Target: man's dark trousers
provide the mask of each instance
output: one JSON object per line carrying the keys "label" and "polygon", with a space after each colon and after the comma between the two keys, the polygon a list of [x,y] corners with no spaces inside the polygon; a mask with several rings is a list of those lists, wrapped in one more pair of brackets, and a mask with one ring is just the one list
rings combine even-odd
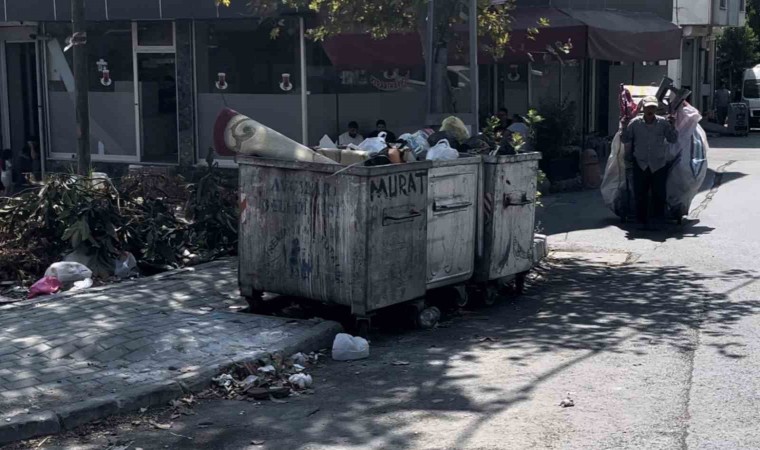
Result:
{"label": "man's dark trousers", "polygon": [[649,223],[650,211],[654,218],[663,218],[665,213],[666,197],[666,189],[668,170],[667,166],[653,173],[650,169],[642,170],[638,164],[633,163],[634,186],[636,205],[636,211],[637,221],[644,224]]}

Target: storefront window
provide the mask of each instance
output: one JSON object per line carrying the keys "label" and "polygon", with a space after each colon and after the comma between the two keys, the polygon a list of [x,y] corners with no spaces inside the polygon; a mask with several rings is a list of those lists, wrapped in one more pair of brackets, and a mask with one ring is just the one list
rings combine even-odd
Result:
{"label": "storefront window", "polygon": [[[426,125],[426,90],[424,65],[410,68],[395,67],[381,68],[374,64],[367,64],[367,68],[335,68],[322,42],[307,41],[307,63],[309,98],[309,142],[316,145],[325,134],[334,141],[346,130],[349,122],[357,121],[360,135],[366,137],[375,131],[377,120],[385,120],[388,129],[397,136],[403,133],[416,131]],[[385,44],[380,41],[370,41],[369,45],[378,47],[366,49],[368,53],[377,50],[381,54]],[[338,54],[341,44],[332,48],[333,58],[339,59],[346,55]],[[335,39],[350,39],[350,36],[339,36]]]}
{"label": "storefront window", "polygon": [[298,24],[296,20],[286,20],[281,36],[273,39],[270,34],[272,28],[249,20],[195,22],[198,101],[199,160],[205,160],[207,150],[213,141],[213,124],[220,111],[225,107],[229,107],[258,121],[299,142],[302,138],[299,69]]}
{"label": "storefront window", "polygon": [[[90,127],[90,144],[93,159],[137,161],[135,122],[131,23],[126,22],[88,23],[88,56]],[[47,78],[49,97],[50,129],[50,152],[54,154],[67,155],[75,153],[77,137],[74,78],[72,68],[72,51],[64,52],[66,38],[71,34],[69,24],[48,24],[45,31],[54,38],[47,41]]]}

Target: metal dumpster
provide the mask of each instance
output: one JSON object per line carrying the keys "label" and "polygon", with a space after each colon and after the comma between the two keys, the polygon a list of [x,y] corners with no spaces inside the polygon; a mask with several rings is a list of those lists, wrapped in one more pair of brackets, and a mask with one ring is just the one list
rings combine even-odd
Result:
{"label": "metal dumpster", "polygon": [[427,241],[427,289],[432,289],[465,282],[471,279],[474,272],[474,258],[475,258],[481,175],[481,159],[478,155],[451,161],[434,161],[428,175],[429,183],[427,213],[428,226]]}
{"label": "metal dumpster", "polygon": [[354,315],[361,317],[374,310],[423,297],[426,291],[428,176],[431,162],[420,162],[398,165],[347,168],[311,163],[294,162],[239,156],[241,207],[239,261],[241,294],[253,299],[265,292],[301,297],[349,306]]}
{"label": "metal dumpster", "polygon": [[[538,163],[542,155],[536,152],[505,156],[483,156],[483,195],[482,248],[477,257],[474,281],[481,283],[513,276],[523,277],[531,269],[533,262],[532,258],[537,186]],[[523,279],[517,279],[520,284]]]}

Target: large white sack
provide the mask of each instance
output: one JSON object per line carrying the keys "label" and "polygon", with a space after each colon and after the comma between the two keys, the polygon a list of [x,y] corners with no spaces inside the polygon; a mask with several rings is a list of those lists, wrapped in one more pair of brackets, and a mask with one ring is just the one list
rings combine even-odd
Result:
{"label": "large white sack", "polygon": [[678,218],[688,215],[692,201],[697,194],[705,179],[708,167],[707,158],[709,146],[705,132],[699,124],[702,117],[694,107],[688,105],[679,111],[676,126],[679,134],[677,143],[670,145],[669,149],[674,160],[668,176],[666,205],[668,216]]}
{"label": "large white sack", "polygon": [[607,207],[617,215],[624,218],[632,212],[632,190],[633,186],[626,182],[625,144],[621,142],[621,132],[619,131],[615,136],[611,145],[611,152],[607,164],[601,187],[602,196]]}

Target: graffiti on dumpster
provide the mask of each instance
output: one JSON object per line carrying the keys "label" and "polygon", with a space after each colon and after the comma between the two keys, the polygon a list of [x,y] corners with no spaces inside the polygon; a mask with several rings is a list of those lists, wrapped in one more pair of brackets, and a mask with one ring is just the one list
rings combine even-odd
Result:
{"label": "graffiti on dumpster", "polygon": [[[300,280],[310,280],[315,273],[322,273],[330,276],[330,281],[340,285],[344,283],[344,275],[337,251],[326,236],[323,236],[311,245],[303,245],[299,239],[292,239],[289,244],[285,243],[281,244],[274,239],[268,246],[267,251],[271,248],[276,248],[282,245],[287,255],[287,270],[289,278]],[[316,257],[311,253],[311,249],[316,249],[319,253]],[[320,267],[324,264],[327,267]]]}
{"label": "graffiti on dumpster", "polygon": [[378,199],[388,199],[403,196],[407,197],[413,194],[424,194],[427,176],[426,172],[418,172],[414,173],[402,173],[389,175],[381,178],[372,179],[370,185],[370,198],[372,202]]}

